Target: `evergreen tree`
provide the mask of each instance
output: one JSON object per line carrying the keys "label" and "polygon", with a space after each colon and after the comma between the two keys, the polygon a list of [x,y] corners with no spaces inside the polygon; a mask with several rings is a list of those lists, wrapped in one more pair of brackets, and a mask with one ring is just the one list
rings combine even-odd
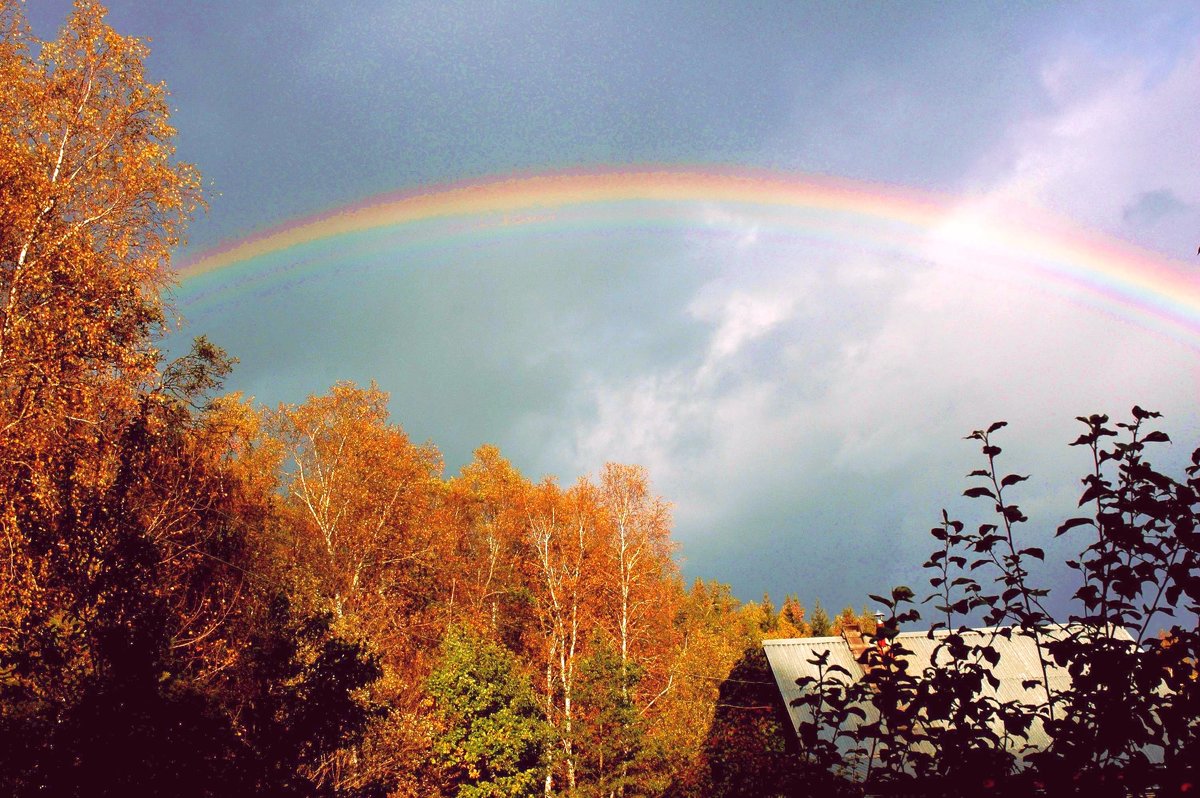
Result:
{"label": "evergreen tree", "polygon": [[622,663],[619,651],[602,636],[594,642],[591,654],[581,663],[578,696],[583,714],[576,748],[579,752],[580,783],[587,785],[583,792],[588,795],[604,796],[624,793],[636,779],[643,739],[643,731],[631,695],[639,674],[631,663]]}
{"label": "evergreen tree", "polygon": [[814,604],[810,625],[813,636],[818,637],[829,636],[832,632],[832,623],[826,611],[818,600]]}

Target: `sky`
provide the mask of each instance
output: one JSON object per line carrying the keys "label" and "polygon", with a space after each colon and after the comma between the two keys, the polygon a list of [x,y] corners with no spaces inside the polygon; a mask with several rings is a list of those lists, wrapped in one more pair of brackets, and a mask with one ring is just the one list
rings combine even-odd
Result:
{"label": "sky", "polygon": [[[1100,411],[1124,419],[1134,404],[1161,411],[1174,442],[1158,458],[1178,472],[1200,440],[1200,146],[1200,6],[1194,3],[529,3],[111,0],[109,21],[120,33],[152,38],[149,75],[170,87],[179,156],[204,174],[209,212],[193,222],[176,264],[197,264],[217,248],[381,195],[436,194],[447,186],[542,175],[688,171],[842,187],[894,209],[913,203],[927,209],[919,225],[871,214],[697,195],[665,202],[640,199],[389,226],[276,251],[180,284],[174,300],[186,323],[163,344],[172,353],[202,333],[241,359],[228,385],[267,405],[299,401],[345,379],[389,390],[393,417],[414,439],[437,444],[452,475],[481,443],[495,444],[528,477],[554,474],[565,484],[612,461],[645,464],[656,492],[671,502],[684,576],[724,580],[744,599],[792,593],[835,609],[901,583],[924,588],[923,563],[943,507],[970,524],[985,521],[984,507],[961,497],[967,472],[982,465],[969,432],[1004,419],[1002,467],[1031,476],[1012,497],[1030,517],[1023,538],[1057,556],[1070,551],[1052,532],[1072,511],[1089,457],[1069,444],[1081,429],[1074,417]],[[1041,260],[1047,246],[1021,247],[1027,228],[1058,242],[1083,242],[1126,270],[1109,286],[1073,252]],[[65,0],[28,0],[34,33],[50,37],[70,10]],[[1040,578],[1066,586],[1065,569],[1052,564]],[[1152,290],[1132,290],[1141,273],[1158,275]]]}

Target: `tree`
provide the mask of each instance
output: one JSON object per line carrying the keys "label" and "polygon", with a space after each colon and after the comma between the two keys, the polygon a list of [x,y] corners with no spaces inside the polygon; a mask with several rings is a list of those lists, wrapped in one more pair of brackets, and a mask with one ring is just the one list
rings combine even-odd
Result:
{"label": "tree", "polygon": [[816,637],[820,637],[829,636],[832,632],[832,623],[826,611],[818,600],[814,605],[813,612],[810,624],[812,635]]}
{"label": "tree", "polygon": [[[220,769],[222,727],[191,680],[220,666],[224,622],[237,590],[215,559],[238,548],[216,520],[224,467],[205,446],[202,424],[179,404],[198,397],[204,386],[156,386],[158,355],[151,343],[166,319],[158,289],[168,280],[169,254],[199,201],[199,179],[192,167],[174,162],[164,89],[145,80],[145,45],[108,28],[100,5],[81,2],[56,40],[41,43],[32,37],[16,2],[0,1],[0,544],[8,555],[0,569],[0,716],[6,792],[21,794],[92,781],[96,795],[120,791],[121,765],[138,764],[146,780],[197,795]],[[201,347],[189,363],[219,380],[223,353]]]}
{"label": "tree", "polygon": [[[69,390],[112,369],[127,379],[141,377],[156,365],[147,339],[164,317],[157,288],[165,284],[169,254],[199,199],[199,177],[189,165],[174,163],[165,88],[146,82],[142,65],[148,51],[141,41],[118,35],[102,21],[106,10],[97,3],[81,0],[58,39],[43,43],[33,41],[14,1],[6,0],[0,8],[5,43],[0,48],[0,72],[5,76],[0,94],[0,169],[5,187],[0,206],[0,367],[6,376],[35,380],[27,390],[8,396],[10,412],[27,409],[51,391]],[[35,59],[28,51],[42,44]],[[69,378],[56,386],[54,376]]]}
{"label": "tree", "polygon": [[873,633],[876,625],[876,615],[868,608],[863,606],[862,611],[856,614],[852,606],[846,606],[833,620],[830,630],[830,635],[840,635],[846,626],[856,626],[867,634]]}
{"label": "tree", "polygon": [[[48,459],[72,446],[94,448],[110,437],[104,430],[134,411],[136,389],[154,375],[158,357],[150,338],[163,327],[164,312],[158,289],[167,282],[170,252],[199,201],[199,177],[190,166],[174,162],[164,87],[146,82],[142,64],[148,49],[138,40],[120,36],[105,24],[102,5],[81,1],[57,40],[41,43],[32,39],[15,1],[0,4],[3,43],[0,47],[0,324],[0,470],[6,497],[24,496],[27,512],[53,511],[57,469]],[[10,516],[8,534],[18,536]]]}
{"label": "tree", "polygon": [[708,771],[702,794],[732,798],[736,796],[781,796],[791,794],[790,784],[796,779],[796,758],[787,720],[761,642],[747,648],[719,687],[712,723],[704,744]]}
{"label": "tree", "polygon": [[527,677],[522,674],[514,657],[504,647],[482,637],[451,628],[442,643],[442,660],[428,678],[428,692],[433,701],[438,724],[433,750],[444,784],[458,798],[501,798],[536,795],[541,791],[546,750],[549,744],[549,730],[542,719]]}
{"label": "tree", "polygon": [[76,637],[72,606],[85,599],[60,580],[68,561],[84,568],[78,540],[63,536],[76,517],[81,495],[109,492],[121,467],[119,448],[148,416],[142,387],[153,379],[158,357],[150,342],[165,317],[157,289],[166,281],[170,250],[199,200],[199,179],[192,167],[174,162],[164,89],[145,80],[142,63],[147,51],[142,42],[118,35],[103,22],[104,8],[81,1],[57,40],[42,43],[33,39],[15,1],[0,1],[0,544],[7,553],[0,589],[0,670],[9,668],[29,640],[42,636],[46,617],[64,619],[55,626],[59,639]]}
{"label": "tree", "polygon": [[805,619],[805,609],[796,596],[789,594],[785,598],[778,614],[776,627],[772,632],[772,637],[788,638],[813,636],[812,628]]}
{"label": "tree", "polygon": [[611,526],[608,546],[615,577],[612,587],[616,602],[615,631],[622,663],[629,663],[633,649],[647,633],[645,629],[662,608],[655,605],[655,587],[663,581],[664,570],[669,571],[673,564],[670,558],[672,549],[669,539],[670,517],[666,503],[650,494],[647,474],[644,468],[610,463],[603,468],[600,485],[600,503]]}
{"label": "tree", "polygon": [[376,780],[417,760],[427,742],[419,722],[421,687],[436,652],[425,640],[439,640],[446,621],[441,601],[453,588],[448,561],[455,545],[442,512],[441,459],[435,447],[414,445],[400,428],[388,422],[387,394],[372,385],[367,388],[339,382],[325,396],[314,396],[298,406],[283,405],[269,417],[272,435],[281,443],[287,467],[282,471],[284,542],[293,590],[312,612],[332,611],[337,632],[367,640],[380,656],[384,677],[372,686],[375,699],[390,706],[394,713],[369,729],[367,749],[384,758],[346,756],[341,763],[347,782]]}
{"label": "tree", "polygon": [[454,573],[453,609],[456,622],[496,634],[512,649],[520,648],[523,634],[534,624],[529,593],[524,583],[522,563],[532,557],[528,539],[526,505],[532,486],[493,446],[483,446],[476,451],[474,458],[449,485],[447,499],[458,545],[453,557]]}
{"label": "tree", "polygon": [[353,794],[339,783],[335,753],[354,748],[361,740],[371,720],[386,711],[363,693],[383,675],[377,656],[370,654],[363,642],[336,633],[332,613],[309,613],[282,594],[263,596],[259,615],[248,633],[246,655],[238,670],[242,689],[235,695],[238,738],[246,745],[237,764],[247,793],[286,796],[333,796]]}
{"label": "tree", "polygon": [[575,694],[578,664],[584,653],[588,630],[594,628],[597,533],[596,528],[597,517],[595,488],[584,479],[565,493],[551,480],[545,480],[531,493],[527,511],[534,561],[531,565],[531,585],[539,622],[539,648],[544,660],[544,684],[541,694],[546,720],[556,731],[560,745],[558,755],[551,757],[545,781],[547,791],[551,790],[559,773],[567,789],[576,790],[577,762],[575,747],[577,707]]}
{"label": "tree", "polygon": [[619,651],[603,635],[598,635],[591,646],[589,655],[580,663],[578,697],[580,709],[577,738],[581,791],[584,795],[609,796],[624,793],[627,787],[633,787],[631,773],[636,773],[637,760],[643,753],[644,735],[643,722],[631,698],[638,676],[635,666],[621,660]]}
{"label": "tree", "polygon": [[313,397],[300,406],[282,406],[274,416],[275,434],[284,443],[292,469],[283,477],[296,554],[311,563],[320,595],[330,602],[336,616],[352,615],[380,638],[405,635],[407,623],[398,617],[405,609],[411,613],[430,598],[433,584],[412,584],[421,564],[437,562],[434,552],[440,542],[433,516],[439,497],[440,457],[434,448],[414,446],[400,428],[388,425],[387,395],[373,385],[365,390],[348,383],[338,383],[327,396]]}
{"label": "tree", "polygon": [[656,705],[653,722],[648,723],[647,744],[659,758],[658,766],[666,786],[664,792],[673,796],[692,796],[706,792],[709,772],[704,741],[712,724],[720,689],[743,652],[761,640],[757,618],[746,612],[746,607],[734,597],[729,586],[720,582],[696,580],[680,602],[675,625],[680,642],[672,650],[671,670],[673,686]]}
{"label": "tree", "polygon": [[[631,725],[648,721],[656,705],[674,686],[674,675],[670,670],[671,652],[676,643],[673,620],[682,592],[672,555],[674,547],[670,539],[670,515],[668,503],[652,494],[648,475],[643,467],[610,463],[602,470],[599,487],[599,502],[604,522],[601,528],[608,562],[603,566],[603,590],[611,607],[605,611],[619,655],[622,670],[614,683],[633,712],[628,716],[631,727],[616,739],[641,739]],[[638,780],[631,770],[640,762],[636,752],[630,749],[620,755],[621,774],[615,785],[620,796]]]}
{"label": "tree", "polygon": [[[0,654],[0,766],[7,794],[72,794],[86,785],[90,795],[127,794],[139,784],[180,795],[214,795],[240,785],[241,744],[221,710],[224,700],[217,685],[236,664],[241,646],[233,638],[245,607],[246,575],[254,572],[252,545],[235,519],[247,519],[267,497],[248,498],[240,481],[240,464],[227,445],[235,435],[226,407],[209,406],[197,416],[191,406],[202,404],[196,395],[173,396],[158,388],[142,393],[137,414],[110,443],[115,460],[110,479],[97,484],[81,479],[61,485],[70,502],[69,511],[43,521],[41,544],[56,542],[52,551],[31,547],[31,561],[44,592],[37,603],[23,608],[27,634]],[[224,367],[219,352],[204,349],[188,360],[197,374],[209,363],[215,380]]]}
{"label": "tree", "polygon": [[[889,613],[874,634],[893,641],[886,649],[870,645],[860,658],[867,674],[849,685],[833,669],[800,680],[807,693],[799,700],[813,719],[800,725],[807,758],[828,768],[840,765],[848,750],[865,764],[865,780],[874,790],[895,788],[914,794],[949,794],[991,789],[1019,792],[1045,788],[1056,794],[1125,794],[1192,789],[1200,728],[1194,723],[1200,709],[1195,666],[1200,645],[1195,619],[1200,611],[1200,447],[1180,476],[1169,476],[1153,466],[1146,455],[1151,445],[1169,443],[1168,435],[1151,427],[1158,414],[1134,406],[1131,421],[1111,424],[1107,415],[1079,417],[1086,429],[1072,445],[1086,447],[1092,466],[1078,504],[1091,512],[1060,523],[1056,536],[1086,534],[1079,556],[1066,563],[1080,575],[1072,596],[1075,608],[1064,625],[1055,625],[1043,602],[1050,592],[1032,584],[1030,563],[1046,558],[1042,546],[1030,546],[1018,530],[1028,519],[1010,495],[1027,477],[998,470],[1000,421],[968,437],[979,442],[986,466],[971,472],[966,496],[986,502],[996,515],[972,530],[945,514],[931,533],[940,545],[927,562],[940,637],[925,673],[907,671],[907,652],[895,636],[901,624],[919,619],[911,590],[896,587],[889,597],[873,596]],[[1028,637],[1038,654],[1040,674],[1026,683],[1041,700],[1000,702],[990,691],[999,684],[990,670],[1000,661],[995,642],[1000,636]],[[1049,744],[1031,751],[1020,749],[1021,740],[1040,724]],[[980,618],[992,633],[967,635],[967,621]],[[1069,689],[1048,677],[1053,667],[1071,674]],[[1171,622],[1164,634],[1154,634],[1154,624]],[[869,706],[874,713],[869,723],[861,708]],[[822,742],[842,738],[844,747]],[[846,722],[856,712],[861,723]]]}

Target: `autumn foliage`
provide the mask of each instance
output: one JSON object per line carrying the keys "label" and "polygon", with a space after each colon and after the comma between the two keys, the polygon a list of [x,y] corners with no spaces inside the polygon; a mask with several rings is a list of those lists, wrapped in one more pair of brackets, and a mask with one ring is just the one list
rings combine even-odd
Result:
{"label": "autumn foliage", "polygon": [[670,511],[640,467],[612,464],[569,485],[526,478],[494,448],[484,446],[459,474],[447,477],[435,447],[411,441],[389,417],[385,392],[342,383],[300,404],[266,408],[217,392],[234,361],[202,337],[186,357],[166,364],[154,344],[172,320],[160,292],[171,281],[170,256],[201,203],[198,172],[175,158],[164,87],[146,80],[146,44],[108,28],[101,5],[81,0],[56,40],[35,40],[15,0],[0,0],[0,552],[0,792],[13,795],[624,795],[712,793],[705,745],[721,681],[780,617],[756,604],[741,605],[719,584],[682,585],[670,535]]}

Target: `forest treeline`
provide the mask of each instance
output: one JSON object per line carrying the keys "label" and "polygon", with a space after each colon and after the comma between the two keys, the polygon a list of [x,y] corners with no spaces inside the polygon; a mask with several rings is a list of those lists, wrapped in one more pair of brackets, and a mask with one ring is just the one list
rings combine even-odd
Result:
{"label": "forest treeline", "polygon": [[220,352],[202,342],[195,354],[162,370],[157,384],[107,396],[129,401],[122,413],[106,401],[94,406],[102,433],[63,451],[59,444],[81,421],[32,414],[58,430],[21,454],[54,477],[41,491],[5,445],[5,541],[11,553],[4,607],[2,769],[11,794],[74,793],[83,785],[112,785],[115,794],[151,788],[179,794],[478,795],[742,794],[757,765],[785,755],[775,688],[759,649],[763,638],[837,633],[849,610],[831,620],[818,605],[811,618],[797,599],[741,603],[723,583],[698,581],[685,590],[673,554],[667,505],[652,494],[644,469],[614,464],[567,487],[526,479],[492,447],[482,447],[458,475],[445,479],[436,449],[412,442],[388,418],[384,393],[343,383],[300,405],[263,410],[234,395],[207,399],[178,386],[215,381]]}
{"label": "forest treeline", "polygon": [[164,88],[144,77],[145,44],[108,28],[101,5],[81,0],[56,40],[33,38],[17,0],[0,2],[0,793],[25,795],[758,795],[786,741],[759,643],[764,637],[836,632],[850,610],[831,620],[818,605],[810,616],[796,599],[742,603],[717,581],[683,586],[675,556],[669,508],[640,466],[608,464],[593,479],[532,481],[487,445],[458,474],[447,476],[434,446],[412,442],[389,417],[386,393],[343,383],[298,405],[264,408],[220,388],[234,362],[202,337],[186,357],[164,363],[155,343],[169,328],[170,256],[202,202],[197,170],[175,159]]}

